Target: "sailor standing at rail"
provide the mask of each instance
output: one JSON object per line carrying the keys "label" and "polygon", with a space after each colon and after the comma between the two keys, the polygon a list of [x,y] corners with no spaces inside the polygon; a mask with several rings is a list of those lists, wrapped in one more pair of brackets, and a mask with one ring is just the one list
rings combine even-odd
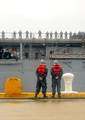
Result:
{"label": "sailor standing at rail", "polygon": [[54,98],[56,93],[56,88],[57,86],[57,91],[59,99],[61,96],[61,89],[60,91],[61,87],[61,79],[63,72],[63,70],[61,66],[56,59],[55,61],[54,59],[54,63],[51,67],[51,71],[52,83],[52,98]]}
{"label": "sailor standing at rail", "polygon": [[46,79],[48,71],[46,64],[44,60],[41,60],[39,65],[36,70],[37,81],[36,86],[35,99],[37,97],[42,87],[42,93],[44,98],[48,97],[46,96],[47,84]]}

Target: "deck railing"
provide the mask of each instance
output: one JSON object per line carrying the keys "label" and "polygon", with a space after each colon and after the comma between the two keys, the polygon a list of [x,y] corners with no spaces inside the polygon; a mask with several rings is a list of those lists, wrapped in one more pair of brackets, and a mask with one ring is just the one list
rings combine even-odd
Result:
{"label": "deck railing", "polygon": [[54,55],[50,55],[49,58],[52,59],[66,59],[64,58],[71,59],[85,59],[85,54],[52,54]]}

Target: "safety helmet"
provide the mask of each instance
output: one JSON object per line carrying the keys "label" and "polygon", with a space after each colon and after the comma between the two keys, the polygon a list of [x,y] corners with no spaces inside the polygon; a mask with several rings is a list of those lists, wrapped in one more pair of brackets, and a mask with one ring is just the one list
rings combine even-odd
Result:
{"label": "safety helmet", "polygon": [[58,64],[58,60],[54,60],[54,64]]}
{"label": "safety helmet", "polygon": [[45,64],[45,60],[41,59],[40,62],[40,63]]}

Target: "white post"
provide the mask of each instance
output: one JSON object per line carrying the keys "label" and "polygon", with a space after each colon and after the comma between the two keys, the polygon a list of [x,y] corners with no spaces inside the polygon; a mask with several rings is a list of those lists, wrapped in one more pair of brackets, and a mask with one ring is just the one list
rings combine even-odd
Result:
{"label": "white post", "polygon": [[73,91],[72,90],[72,82],[74,78],[74,74],[70,73],[66,73],[64,74],[63,74],[62,78],[64,79],[65,87],[65,92],[70,93],[71,92],[75,92]]}

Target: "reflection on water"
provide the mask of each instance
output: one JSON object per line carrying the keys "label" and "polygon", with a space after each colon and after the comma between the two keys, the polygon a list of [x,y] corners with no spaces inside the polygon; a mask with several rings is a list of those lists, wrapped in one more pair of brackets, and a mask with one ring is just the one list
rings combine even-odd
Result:
{"label": "reflection on water", "polygon": [[30,100],[26,99],[19,100],[17,99],[3,99],[5,100],[0,100],[0,119],[3,120],[84,120],[85,118],[84,116],[85,112],[85,100],[83,99],[36,99],[38,100],[33,99],[35,100],[29,99]]}

